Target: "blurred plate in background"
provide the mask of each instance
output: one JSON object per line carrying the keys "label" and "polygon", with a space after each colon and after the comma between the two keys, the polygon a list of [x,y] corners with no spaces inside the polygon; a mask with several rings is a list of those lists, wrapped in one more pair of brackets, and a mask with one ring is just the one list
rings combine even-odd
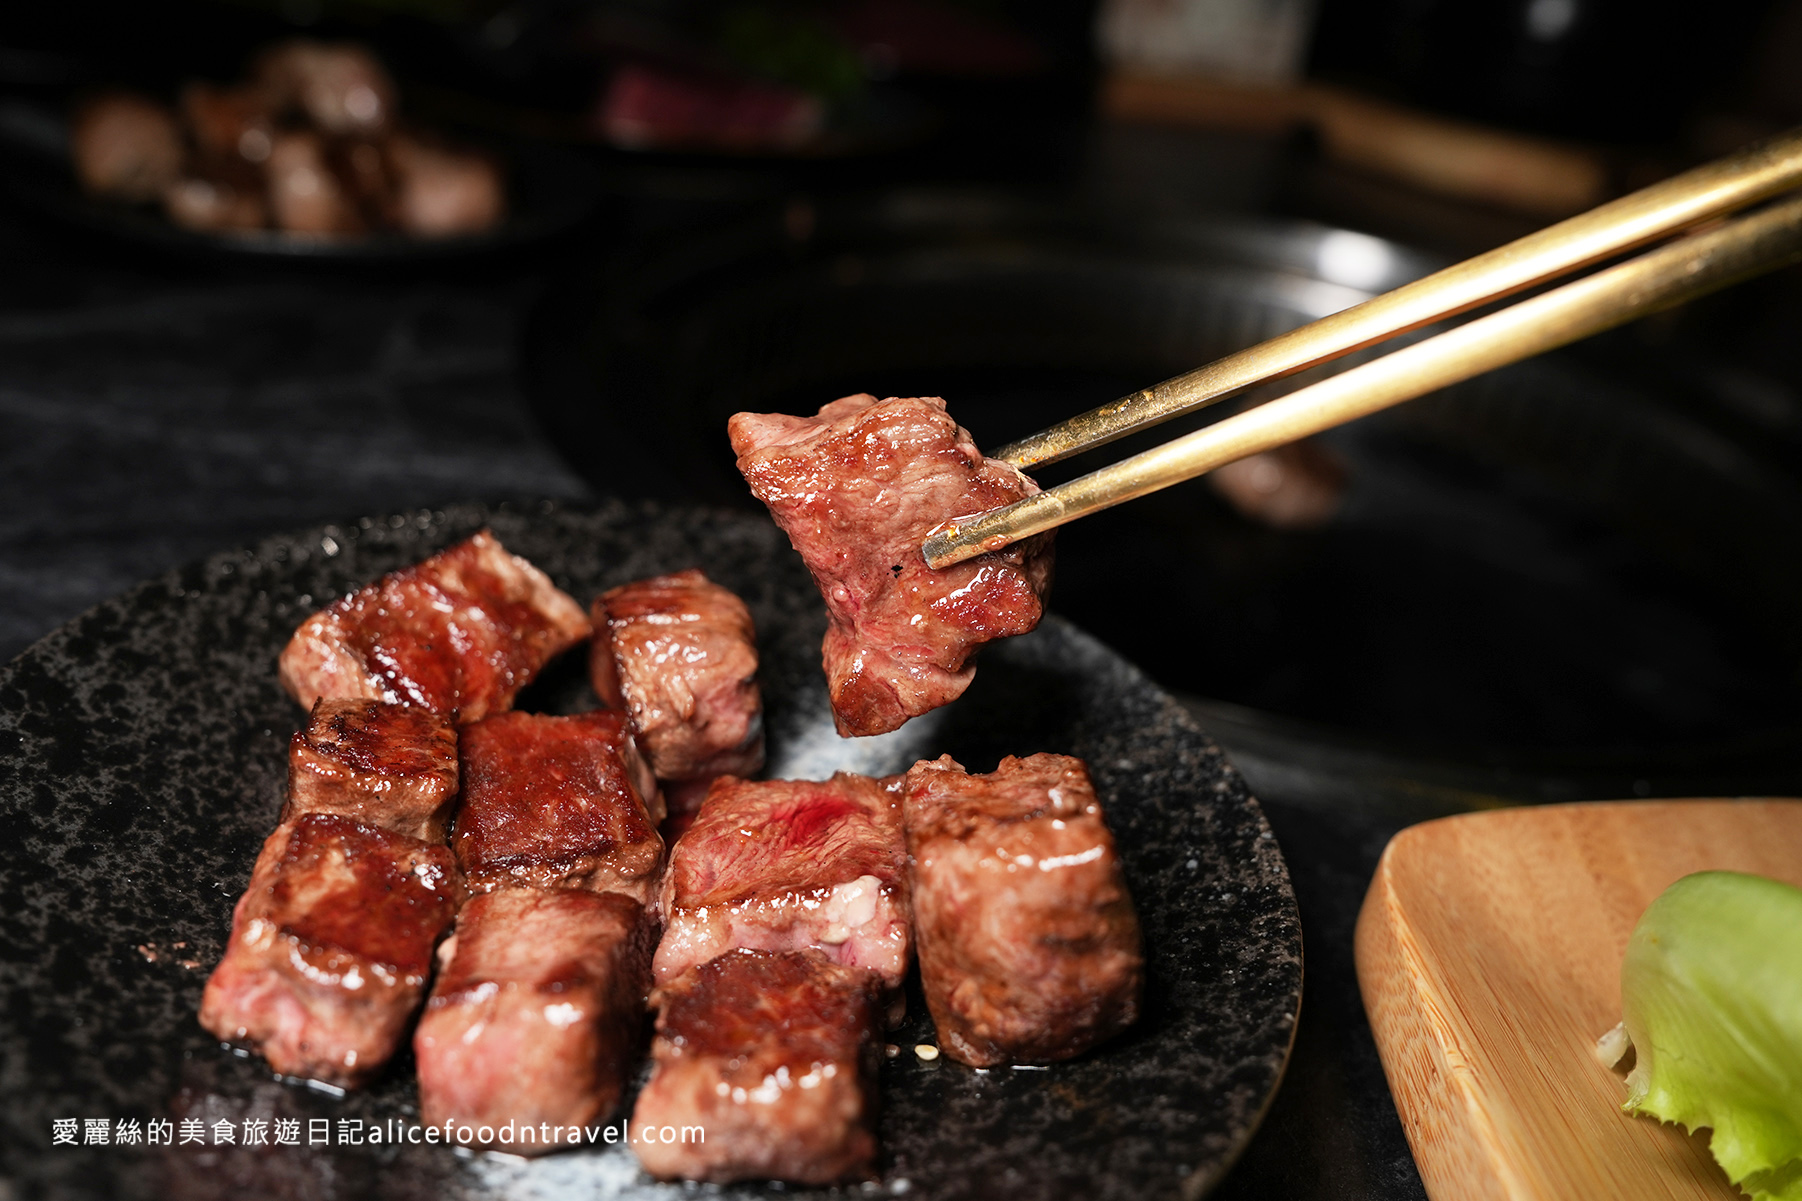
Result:
{"label": "blurred plate in background", "polygon": [[69,160],[67,122],[61,110],[42,101],[0,100],[0,186],[12,199],[55,221],[107,239],[190,258],[227,258],[358,263],[421,262],[496,254],[531,247],[572,232],[596,212],[604,197],[603,175],[590,156],[568,148],[515,138],[488,142],[508,182],[508,211],[500,225],[480,233],[436,238],[413,237],[391,232],[328,238],[290,234],[273,230],[205,232],[174,225],[153,206],[134,205],[86,193],[77,183]]}

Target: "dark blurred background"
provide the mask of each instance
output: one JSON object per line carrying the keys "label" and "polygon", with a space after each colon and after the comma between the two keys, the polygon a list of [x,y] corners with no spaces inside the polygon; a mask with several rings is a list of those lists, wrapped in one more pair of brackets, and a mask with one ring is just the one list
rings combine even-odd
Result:
{"label": "dark blurred background", "polygon": [[[1802,122],[1802,0],[1190,0],[242,0],[151,5],[11,3],[0,12],[0,660],[137,578],[281,529],[469,499],[622,497],[748,507],[722,429],[737,409],[807,411],[842,393],[941,394],[982,444],[995,445]],[[1295,874],[1309,940],[1309,995],[1290,1081],[1226,1196],[1421,1196],[1355,993],[1349,930],[1376,854],[1401,824],[1475,806],[1594,797],[1795,792],[1802,770],[1802,275],[1789,270],[1325,436],[1299,451],[1141,500],[1062,530],[1055,604],[1185,699],[1265,800]],[[296,38],[368,47],[392,77],[405,129],[496,163],[509,207],[495,226],[450,237],[226,231],[173,223],[167,193],[109,198],[78,184],[79,112],[123,89],[172,114],[190,81],[243,81],[263,50]],[[208,171],[187,130],[182,172]],[[263,186],[238,162],[231,186]]]}

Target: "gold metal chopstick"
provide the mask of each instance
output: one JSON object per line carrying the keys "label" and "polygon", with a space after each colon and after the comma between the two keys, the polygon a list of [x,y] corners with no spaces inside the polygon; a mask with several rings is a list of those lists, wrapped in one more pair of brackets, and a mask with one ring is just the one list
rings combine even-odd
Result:
{"label": "gold metal chopstick", "polygon": [[1802,128],[1653,185],[1407,285],[1081,415],[991,453],[1023,470],[1057,461],[1226,398],[1262,382],[1277,379],[1611,257],[1690,226],[1770,198],[1802,184]]}
{"label": "gold metal chopstick", "polygon": [[938,569],[1053,527],[1499,367],[1553,349],[1802,258],[1802,196],[1676,242],[1453,329],[1018,502],[946,524],[927,538],[922,549],[927,563]]}

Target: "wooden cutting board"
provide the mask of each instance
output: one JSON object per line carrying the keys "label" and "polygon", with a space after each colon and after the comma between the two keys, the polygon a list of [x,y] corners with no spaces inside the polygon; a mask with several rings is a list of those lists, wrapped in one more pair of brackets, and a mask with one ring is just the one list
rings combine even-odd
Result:
{"label": "wooden cutting board", "polygon": [[1426,1188],[1433,1201],[1701,1201],[1741,1197],[1709,1157],[1703,1136],[1623,1114],[1624,1080],[1593,1057],[1594,1041],[1620,1020],[1619,969],[1629,934],[1648,903],[1680,876],[1704,869],[1735,869],[1802,884],[1802,800],[1688,800],[1577,804],[1474,813],[1426,823],[1398,833],[1383,855],[1360,916],[1356,946],[1359,980],[1385,1070]]}

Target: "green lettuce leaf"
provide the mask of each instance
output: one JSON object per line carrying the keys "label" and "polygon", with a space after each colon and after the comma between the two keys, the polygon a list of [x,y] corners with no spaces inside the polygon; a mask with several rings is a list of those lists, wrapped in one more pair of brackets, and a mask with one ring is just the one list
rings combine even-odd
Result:
{"label": "green lettuce leaf", "polygon": [[1711,1127],[1710,1150],[1731,1181],[1758,1201],[1802,1201],[1802,889],[1753,875],[1706,871],[1678,880],[1646,909],[1631,937],[1622,970],[1624,1023],[1636,1055],[1625,1109],[1693,1130]]}

